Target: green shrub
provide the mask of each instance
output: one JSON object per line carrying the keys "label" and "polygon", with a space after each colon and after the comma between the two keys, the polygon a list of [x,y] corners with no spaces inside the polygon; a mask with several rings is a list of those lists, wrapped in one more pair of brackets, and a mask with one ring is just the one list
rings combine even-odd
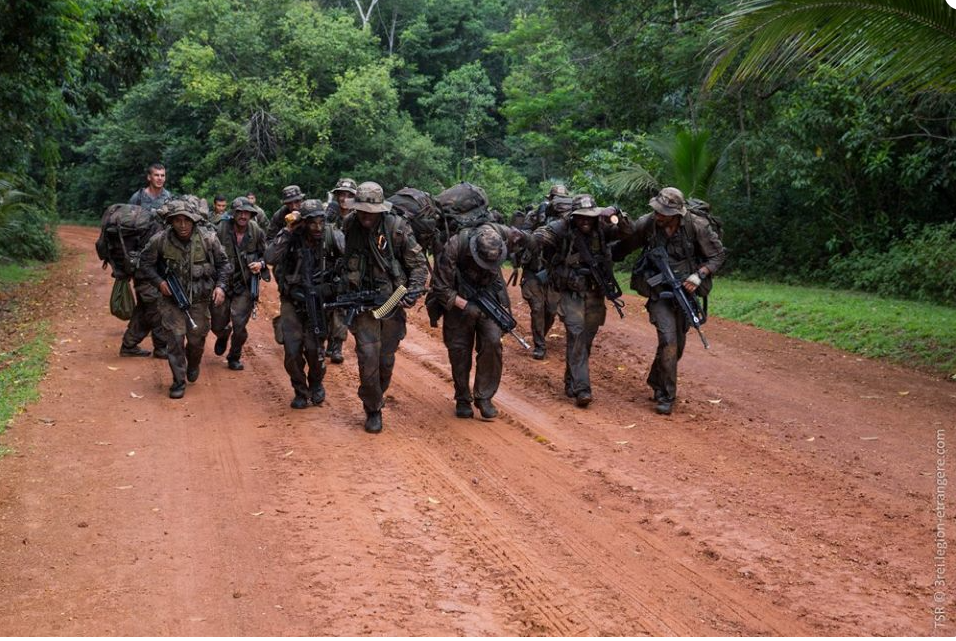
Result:
{"label": "green shrub", "polygon": [[909,229],[903,239],[892,243],[887,251],[880,252],[876,250],[854,251],[847,256],[835,257],[830,261],[831,281],[833,285],[867,291],[883,295],[954,305],[956,301],[956,279],[952,278],[956,270],[956,222]]}

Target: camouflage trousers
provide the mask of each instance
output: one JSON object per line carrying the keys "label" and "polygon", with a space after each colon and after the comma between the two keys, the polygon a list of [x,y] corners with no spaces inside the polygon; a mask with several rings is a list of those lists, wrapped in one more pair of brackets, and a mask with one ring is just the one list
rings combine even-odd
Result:
{"label": "camouflage trousers", "polygon": [[651,322],[656,327],[658,342],[655,358],[652,364],[647,380],[648,385],[655,391],[672,400],[676,398],[678,362],[682,356],[686,342],[686,337],[689,327],[687,320],[672,299],[647,300],[646,306]]}
{"label": "camouflage trousers", "polygon": [[566,329],[566,363],[564,379],[566,395],[573,397],[582,392],[591,392],[591,386],[589,370],[589,359],[594,339],[600,327],[604,324],[606,317],[605,299],[600,291],[591,289],[583,292],[562,291],[559,311]]}
{"label": "camouflage trousers", "polygon": [[251,294],[246,288],[240,292],[227,295],[224,303],[218,307],[210,304],[211,318],[211,331],[218,337],[222,336],[231,323],[231,332],[230,347],[226,358],[230,360],[240,360],[243,347],[248,338],[247,325],[253,311],[253,302]]}
{"label": "camouflage trousers", "polygon": [[162,320],[158,307],[158,299],[161,295],[155,286],[150,283],[134,279],[134,287],[136,294],[136,303],[122,340],[122,347],[127,348],[133,348],[143,341],[147,335],[152,334],[152,341],[154,350],[161,350],[166,348],[167,340],[163,329]]}
{"label": "camouflage trousers", "polygon": [[329,350],[333,351],[336,347],[341,348],[341,346],[347,338],[348,334],[348,327],[345,323],[346,310],[340,309],[335,309],[329,316],[329,326],[330,330],[327,342]]}
{"label": "camouflage trousers", "polygon": [[384,395],[389,387],[395,362],[395,356],[401,340],[406,336],[406,315],[404,309],[398,308],[391,317],[380,320],[374,319],[371,312],[364,312],[356,316],[350,328],[356,342],[356,351],[360,380],[358,395],[366,412],[380,411],[384,404]]}
{"label": "camouflage trousers", "polygon": [[[444,343],[448,351],[454,384],[456,401],[471,402],[478,399],[492,399],[496,393],[500,383],[502,372],[502,330],[494,321],[482,315],[477,320],[464,316],[461,310],[454,308],[445,311],[442,329]],[[469,385],[473,351],[475,351],[475,371],[473,396]]]}
{"label": "camouflage trousers", "polygon": [[167,338],[167,357],[173,377],[174,384],[184,384],[186,380],[186,370],[198,367],[202,359],[206,337],[210,327],[210,303],[208,299],[194,302],[188,312],[198,327],[190,328],[183,311],[178,308],[171,297],[162,296],[157,304]]}
{"label": "camouflage trousers", "polygon": [[[307,330],[307,321],[297,312],[292,300],[282,297],[280,309],[280,319],[283,341],[285,370],[289,376],[295,395],[299,397],[308,398],[322,386],[326,368],[322,346],[324,339]],[[306,375],[306,364],[309,368]]]}
{"label": "camouflage trousers", "polygon": [[529,305],[533,343],[536,348],[545,348],[547,335],[550,331],[554,321],[561,298],[560,293],[555,291],[547,284],[541,282],[536,275],[524,273],[522,278],[521,285],[522,295]]}

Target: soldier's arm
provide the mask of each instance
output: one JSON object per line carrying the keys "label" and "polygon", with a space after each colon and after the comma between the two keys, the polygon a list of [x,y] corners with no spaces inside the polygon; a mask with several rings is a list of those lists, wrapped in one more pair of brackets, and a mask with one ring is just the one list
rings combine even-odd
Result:
{"label": "soldier's arm", "polygon": [[285,222],[284,217],[286,213],[288,213],[287,209],[283,204],[273,215],[266,231],[266,239],[271,240],[277,236],[281,230],[285,228]]}
{"label": "soldier's arm", "polygon": [[441,306],[446,310],[452,308],[458,295],[456,288],[456,277],[459,248],[459,240],[456,234],[445,245],[438,260],[432,280],[432,288],[436,298]]}
{"label": "soldier's arm", "polygon": [[642,248],[646,245],[648,239],[653,232],[654,221],[652,214],[646,214],[634,222],[626,221],[625,227],[619,231],[620,240],[614,244],[612,251],[612,260],[619,261],[637,249]]}
{"label": "soldier's arm", "polygon": [[233,271],[233,266],[218,238],[213,234],[209,234],[209,246],[216,271],[216,287],[225,292],[228,281]]}
{"label": "soldier's arm", "polygon": [[697,249],[704,262],[698,269],[698,273],[703,277],[716,273],[726,261],[726,251],[721,241],[706,219],[696,216],[694,220]]}
{"label": "soldier's arm", "polygon": [[282,262],[288,251],[292,236],[292,231],[284,227],[275,237],[265,244],[264,256],[267,263],[271,265],[276,265]]}
{"label": "soldier's arm", "polygon": [[158,287],[165,281],[159,273],[158,269],[159,251],[162,244],[163,231],[153,235],[147,243],[140,255],[140,260],[137,272],[137,279],[149,282]]}
{"label": "soldier's arm", "polygon": [[428,267],[424,252],[412,233],[410,225],[402,219],[394,232],[401,237],[392,241],[398,241],[395,246],[401,248],[401,261],[408,275],[408,290],[419,290],[424,288],[428,274]]}

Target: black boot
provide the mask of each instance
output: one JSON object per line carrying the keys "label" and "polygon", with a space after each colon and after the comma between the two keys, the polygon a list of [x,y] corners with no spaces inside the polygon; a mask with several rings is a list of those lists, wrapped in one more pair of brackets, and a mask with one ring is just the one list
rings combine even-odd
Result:
{"label": "black boot", "polygon": [[471,403],[466,400],[458,400],[456,403],[455,416],[464,419],[469,419],[474,417],[474,412],[471,407]]}
{"label": "black boot", "polygon": [[184,397],[186,386],[185,382],[179,381],[181,382],[174,382],[169,389],[169,397],[173,399],[180,399]]}
{"label": "black boot", "polygon": [[381,432],[383,428],[381,411],[377,411],[373,412],[366,412],[367,416],[364,427],[365,431],[369,433],[376,434]]}
{"label": "black boot", "polygon": [[475,399],[475,405],[484,419],[492,419],[498,415],[498,410],[492,403],[490,399]]}
{"label": "black boot", "polygon": [[231,333],[231,326],[227,326],[224,330],[221,336],[217,337],[214,346],[214,352],[218,357],[225,353]]}

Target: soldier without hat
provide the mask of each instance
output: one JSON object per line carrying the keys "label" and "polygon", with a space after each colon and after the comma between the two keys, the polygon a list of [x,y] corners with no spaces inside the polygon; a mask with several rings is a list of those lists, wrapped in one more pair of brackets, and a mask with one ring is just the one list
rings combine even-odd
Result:
{"label": "soldier without hat", "polygon": [[232,271],[225,290],[225,300],[222,305],[214,306],[211,311],[212,331],[217,337],[213,352],[221,357],[229,346],[227,362],[230,370],[243,370],[244,366],[241,360],[242,349],[248,338],[247,325],[254,307],[251,291],[251,280],[253,275],[265,274],[265,234],[252,219],[257,209],[244,197],[238,197],[232,203],[233,218],[221,220],[217,228],[217,236],[227,255]]}
{"label": "soldier without hat", "polygon": [[[494,223],[486,223],[474,228],[465,229],[450,238],[442,250],[432,281],[435,297],[444,310],[442,329],[443,340],[447,349],[455,388],[456,416],[460,418],[471,418],[475,415],[471,407],[472,401],[484,419],[494,418],[499,413],[492,400],[499,387],[502,371],[502,328],[460,293],[464,280],[472,289],[492,292],[500,305],[510,312],[510,303],[500,267],[517,244],[527,239],[529,235],[507,226]],[[469,385],[474,350],[475,354],[474,394]]]}
{"label": "soldier without hat", "polygon": [[609,243],[629,228],[626,224],[619,226],[602,216],[603,211],[588,193],[574,196],[571,212],[567,218],[559,218],[536,230],[532,235],[541,249],[552,248],[554,252],[548,270],[549,283],[561,295],[559,313],[566,329],[566,363],[564,379],[566,396],[574,398],[578,407],[587,407],[593,399],[589,370],[589,358],[595,336],[606,319],[605,294],[591,267],[595,261],[604,261],[612,270]]}
{"label": "soldier without hat", "polygon": [[[204,216],[187,201],[172,201],[166,205],[168,228],[151,238],[142,254],[139,271],[140,277],[156,286],[162,294],[158,306],[168,339],[167,350],[173,381],[169,391],[170,398],[183,398],[187,381],[194,382],[198,379],[205,341],[210,322],[210,299],[214,305],[221,305],[225,299],[225,291],[232,267],[215,233],[200,226]],[[172,297],[172,292],[164,277],[167,271],[177,276],[189,303],[188,311],[196,326],[189,326],[184,311],[179,308]]]}
{"label": "soldier without hat", "polygon": [[385,296],[391,295],[397,287],[404,286],[411,292],[391,315],[376,320],[370,310],[357,314],[349,327],[355,339],[360,379],[358,394],[366,413],[365,430],[371,434],[382,431],[382,411],[385,393],[390,385],[397,348],[406,331],[405,309],[412,306],[420,294],[428,274],[426,259],[407,221],[390,213],[391,203],[386,201],[381,185],[374,182],[363,182],[357,186],[355,197],[347,203],[352,212],[344,219],[345,247],[343,281],[347,292],[374,290]]}
{"label": "soldier without hat", "polygon": [[282,193],[282,200],[283,204],[272,216],[266,230],[266,237],[267,241],[271,241],[286,225],[285,217],[293,211],[297,211],[306,197],[298,185],[290,185],[283,188]]}
{"label": "soldier without hat", "polygon": [[[689,212],[682,191],[672,187],[665,187],[648,203],[654,211],[641,217],[633,223],[631,234],[614,248],[615,258],[621,258],[638,247],[648,251],[657,247],[665,247],[668,257],[668,263],[676,276],[683,281],[683,288],[691,295],[700,294],[706,296],[712,286],[712,276],[724,263],[726,252],[717,234],[706,218]],[[637,289],[648,296],[646,307],[651,322],[657,330],[658,343],[655,358],[646,382],[652,389],[657,413],[671,414],[677,395],[677,366],[684,350],[689,327],[687,319],[672,297],[661,297],[662,286],[651,287],[646,280],[635,284]]]}
{"label": "soldier without hat", "polygon": [[147,186],[138,190],[131,196],[129,204],[136,205],[148,210],[156,211],[172,198],[171,194],[164,186],[166,182],[166,167],[161,163],[155,162],[148,167],[146,175]]}
{"label": "soldier without hat", "polygon": [[[295,409],[305,409],[311,401],[316,406],[324,401],[326,394],[323,381],[326,369],[323,346],[325,336],[315,331],[308,313],[306,302],[310,287],[324,302],[330,302],[334,295],[333,286],[334,268],[342,253],[342,235],[325,222],[325,210],[320,200],[308,199],[301,204],[301,209],[290,213],[286,225],[266,247],[266,262],[275,266],[275,274],[280,296],[279,332],[284,350],[284,364],[295,394],[290,406]],[[319,301],[315,301],[317,314],[322,314],[326,332],[333,314],[320,308]]]}

